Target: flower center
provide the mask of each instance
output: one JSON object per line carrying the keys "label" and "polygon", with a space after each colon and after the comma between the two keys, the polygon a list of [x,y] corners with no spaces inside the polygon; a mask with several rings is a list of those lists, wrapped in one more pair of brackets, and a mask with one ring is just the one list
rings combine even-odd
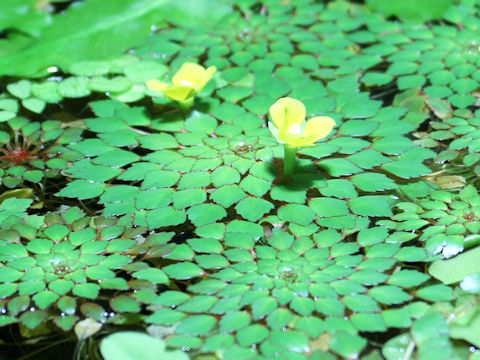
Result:
{"label": "flower center", "polygon": [[186,86],[194,88],[192,87],[194,87],[192,82],[188,81],[189,80],[182,79],[181,81],[180,79],[180,84]]}
{"label": "flower center", "polygon": [[288,134],[293,135],[298,135],[300,132],[301,128],[300,124],[294,123],[289,127],[289,128],[287,132]]}

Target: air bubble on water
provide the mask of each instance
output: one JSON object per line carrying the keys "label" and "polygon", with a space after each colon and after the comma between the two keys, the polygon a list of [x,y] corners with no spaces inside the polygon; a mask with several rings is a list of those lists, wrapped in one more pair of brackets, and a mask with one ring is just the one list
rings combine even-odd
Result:
{"label": "air bubble on water", "polygon": [[3,308],[2,307],[0,311],[2,314],[6,314],[7,313],[7,309]]}
{"label": "air bubble on water", "polygon": [[59,68],[55,66],[50,66],[52,67],[48,67],[47,70],[48,73],[54,73],[59,71]]}
{"label": "air bubble on water", "polygon": [[35,307],[30,307],[29,311],[30,310],[32,312],[34,312],[36,310]]}
{"label": "air bubble on water", "polygon": [[184,346],[180,349],[185,352],[189,352],[190,351],[190,347],[188,347]]}

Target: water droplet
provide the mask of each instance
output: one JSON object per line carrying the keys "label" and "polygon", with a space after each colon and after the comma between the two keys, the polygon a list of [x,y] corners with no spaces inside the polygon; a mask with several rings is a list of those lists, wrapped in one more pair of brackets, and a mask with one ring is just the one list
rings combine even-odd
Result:
{"label": "water droplet", "polygon": [[55,66],[50,66],[52,67],[48,67],[47,70],[48,73],[53,73],[58,72],[59,68]]}

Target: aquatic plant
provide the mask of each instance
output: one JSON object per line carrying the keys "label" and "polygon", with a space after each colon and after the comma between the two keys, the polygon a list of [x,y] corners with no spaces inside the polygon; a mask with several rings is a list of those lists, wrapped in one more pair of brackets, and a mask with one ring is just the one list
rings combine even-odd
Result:
{"label": "aquatic plant", "polygon": [[[479,5],[471,0],[443,1],[429,12],[429,0],[385,4],[332,1],[221,0],[131,1],[108,5],[106,14],[97,11],[98,0],[76,4],[50,2],[50,8],[25,7],[32,20],[21,33],[14,22],[2,30],[8,35],[0,43],[8,45],[0,63],[4,91],[0,96],[3,192],[0,205],[0,324],[13,344],[75,333],[79,340],[75,355],[81,358],[109,357],[135,344],[121,333],[132,328],[144,343],[155,343],[164,355],[196,359],[396,359],[400,358],[472,360],[478,358],[479,305],[478,226],[478,56]],[[103,34],[111,40],[98,42]]]}

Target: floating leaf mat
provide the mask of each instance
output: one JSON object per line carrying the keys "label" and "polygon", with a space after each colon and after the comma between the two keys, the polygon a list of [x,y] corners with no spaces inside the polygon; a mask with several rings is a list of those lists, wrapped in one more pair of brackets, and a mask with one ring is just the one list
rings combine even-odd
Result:
{"label": "floating leaf mat", "polygon": [[[1,198],[0,209],[0,325],[35,331],[47,327],[70,331],[80,320],[91,319],[118,332],[126,323],[160,336],[169,350],[180,349],[193,359],[479,359],[478,320],[480,284],[478,257],[480,202],[478,192],[479,156],[479,3],[465,0],[448,7],[441,19],[425,23],[389,19],[361,4],[342,1],[241,1],[220,3],[210,22],[206,13],[195,16],[178,7],[138,46],[116,59],[84,60],[62,65],[63,77],[5,80],[5,90],[0,96]],[[331,136],[312,147],[299,149],[293,177],[283,178],[283,149],[267,129],[268,109],[278,98],[289,96],[304,102],[308,116],[332,116],[337,124]],[[185,61],[218,68],[214,78],[196,98],[192,111],[182,111],[175,103],[144,85],[148,79],[168,81]],[[462,256],[462,279],[447,276],[457,257]]]}

